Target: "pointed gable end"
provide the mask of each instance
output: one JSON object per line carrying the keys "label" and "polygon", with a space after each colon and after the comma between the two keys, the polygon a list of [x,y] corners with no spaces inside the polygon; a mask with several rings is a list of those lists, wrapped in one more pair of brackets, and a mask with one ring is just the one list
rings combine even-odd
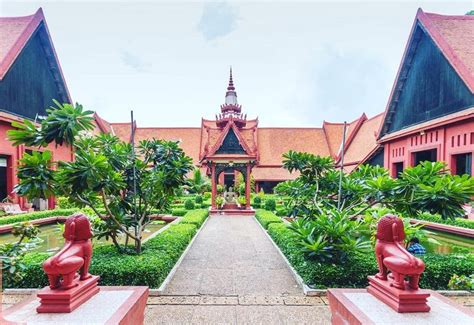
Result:
{"label": "pointed gable end", "polygon": [[450,114],[455,113],[474,106],[474,32],[474,16],[447,16],[425,13],[420,8],[417,14],[387,106],[379,134],[379,139],[383,136],[417,124]]}
{"label": "pointed gable end", "polygon": [[41,7],[34,15],[22,17],[0,17],[0,109],[23,117],[34,118],[37,114],[46,115],[45,109],[53,104],[52,98],[62,102],[71,102],[71,100],[61,68],[53,45]]}

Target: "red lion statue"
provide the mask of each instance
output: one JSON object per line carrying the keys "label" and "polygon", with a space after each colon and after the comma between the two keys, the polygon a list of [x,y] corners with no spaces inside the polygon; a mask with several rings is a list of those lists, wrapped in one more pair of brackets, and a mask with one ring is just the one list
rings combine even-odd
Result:
{"label": "red lion statue", "polygon": [[69,289],[79,284],[73,280],[77,277],[78,270],[80,275],[80,280],[85,280],[93,277],[89,272],[92,254],[92,244],[91,239],[92,235],[90,222],[85,215],[79,213],[73,215],[66,220],[64,233],[65,243],[64,247],[55,255],[46,260],[43,265],[43,268],[48,277],[51,289]]}
{"label": "red lion statue", "polygon": [[415,290],[419,288],[419,282],[420,276],[425,268],[424,262],[420,259],[410,254],[406,249],[403,243],[405,236],[403,221],[398,217],[394,215],[386,215],[379,220],[377,225],[377,229],[375,250],[379,271],[375,277],[382,280],[387,280],[388,270],[392,271],[390,277],[394,280],[390,285],[399,289],[405,289],[405,276],[409,276],[409,287]]}

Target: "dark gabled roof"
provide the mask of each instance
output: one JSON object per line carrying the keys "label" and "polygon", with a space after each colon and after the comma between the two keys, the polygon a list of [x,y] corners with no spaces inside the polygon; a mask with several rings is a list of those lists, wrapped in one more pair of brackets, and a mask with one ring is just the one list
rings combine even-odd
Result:
{"label": "dark gabled roof", "polygon": [[0,17],[0,81],[4,78],[31,38],[38,32],[45,51],[49,66],[54,77],[59,90],[64,97],[60,99],[65,102],[72,102],[60,65],[58,58],[53,45],[42,9],[40,7],[35,14],[29,16],[17,17]]}
{"label": "dark gabled roof", "polygon": [[474,16],[469,15],[457,16],[426,13],[420,8],[417,12],[405,50],[399,68],[394,84],[391,91],[380,129],[378,133],[378,138],[380,138],[386,133],[389,128],[391,116],[395,112],[398,99],[401,93],[409,70],[410,64],[415,54],[416,44],[419,40],[419,36],[416,32],[419,26],[430,37],[457,74],[463,80],[470,92],[474,94]]}

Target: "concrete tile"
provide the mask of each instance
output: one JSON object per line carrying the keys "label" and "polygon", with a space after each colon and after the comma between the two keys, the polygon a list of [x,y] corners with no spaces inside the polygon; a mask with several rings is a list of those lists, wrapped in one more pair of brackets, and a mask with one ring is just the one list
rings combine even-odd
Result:
{"label": "concrete tile", "polygon": [[235,295],[234,276],[233,270],[221,269],[211,269],[203,274],[199,289],[199,293],[205,295],[213,295],[217,296],[222,295]]}
{"label": "concrete tile", "polygon": [[201,297],[199,296],[159,296],[155,297],[149,297],[147,303],[149,305],[197,305],[200,303]]}
{"label": "concrete tile", "polygon": [[324,306],[325,304],[323,300],[319,297],[299,296],[285,296],[287,297],[283,297],[284,304],[287,305],[306,305],[311,306],[315,305]]}
{"label": "concrete tile", "polygon": [[199,306],[195,306],[193,316],[191,320],[191,324],[236,324],[236,306]]}
{"label": "concrete tile", "polygon": [[201,296],[200,300],[200,304],[203,305],[236,305],[240,302],[237,296]]}
{"label": "concrete tile", "polygon": [[237,324],[282,324],[280,319],[278,310],[279,306],[236,306],[236,318]]}
{"label": "concrete tile", "polygon": [[283,297],[279,296],[239,296],[239,305],[283,305],[284,303]]}
{"label": "concrete tile", "polygon": [[194,310],[194,306],[179,306],[159,305],[154,306],[147,306],[145,313],[145,317],[144,324],[148,325],[163,324],[189,324],[192,320]]}
{"label": "concrete tile", "polygon": [[329,308],[325,307],[307,306],[284,306],[286,307],[279,308],[278,311],[280,315],[280,320],[285,324],[325,324],[331,324],[331,314]]}

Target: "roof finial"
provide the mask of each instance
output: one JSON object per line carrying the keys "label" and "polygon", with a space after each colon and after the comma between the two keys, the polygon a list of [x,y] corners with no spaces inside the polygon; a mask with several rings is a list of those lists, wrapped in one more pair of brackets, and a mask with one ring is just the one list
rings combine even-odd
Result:
{"label": "roof finial", "polygon": [[233,82],[232,71],[232,66],[230,66],[230,72],[229,85],[227,89],[229,91],[234,91],[235,89]]}

